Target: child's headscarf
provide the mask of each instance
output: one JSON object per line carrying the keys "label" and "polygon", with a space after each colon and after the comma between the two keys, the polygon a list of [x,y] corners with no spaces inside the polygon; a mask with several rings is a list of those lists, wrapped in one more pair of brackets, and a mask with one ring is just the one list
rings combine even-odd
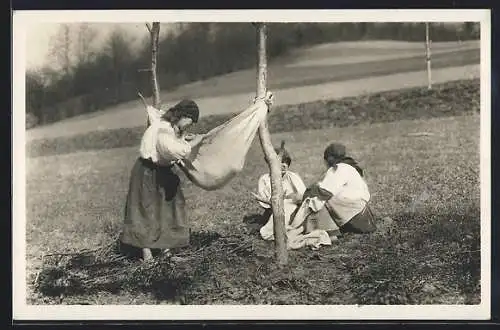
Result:
{"label": "child's headscarf", "polygon": [[363,170],[353,158],[346,156],[346,147],[339,143],[332,143],[324,150],[324,159],[330,167],[335,167],[339,163],[344,163],[353,166],[358,172],[363,177]]}
{"label": "child's headscarf", "polygon": [[275,148],[275,152],[277,153],[279,160],[280,158],[281,163],[284,163],[288,165],[289,168],[291,164],[291,159],[290,155],[286,149],[284,148],[285,142],[286,141],[281,141],[281,144],[279,148]]}

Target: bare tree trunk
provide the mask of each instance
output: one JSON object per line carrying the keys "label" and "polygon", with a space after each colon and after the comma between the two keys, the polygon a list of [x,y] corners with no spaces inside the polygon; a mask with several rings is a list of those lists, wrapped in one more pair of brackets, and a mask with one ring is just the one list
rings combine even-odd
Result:
{"label": "bare tree trunk", "polygon": [[[275,249],[278,265],[282,266],[288,264],[287,238],[286,233],[284,209],[283,198],[283,192],[280,163],[277,155],[273,147],[268,127],[267,120],[264,120],[259,127],[259,135],[261,144],[265,157],[265,159],[269,167],[271,179],[271,205],[273,213],[274,223],[274,233]],[[258,66],[257,97],[265,97],[266,93],[267,67],[266,50],[266,37],[267,29],[266,25],[262,23],[256,24],[258,40]]]}
{"label": "bare tree trunk", "polygon": [[152,27],[150,30],[151,38],[151,44],[152,56],[151,63],[152,83],[153,101],[153,105],[155,108],[159,108],[161,100],[160,99],[160,95],[159,90],[160,92],[159,82],[157,78],[157,61],[159,49],[159,40],[160,22],[153,22]]}
{"label": "bare tree trunk", "polygon": [[[159,42],[160,22],[153,22],[152,25],[146,22],[146,26],[150,34],[151,56],[151,69],[150,67],[151,75],[152,86],[153,100],[153,107],[159,109],[161,101],[160,96],[160,91],[159,82],[157,76],[157,61],[159,49]],[[147,126],[150,126],[149,117],[147,121]]]}
{"label": "bare tree trunk", "polygon": [[429,23],[427,22],[425,23],[426,31],[426,59],[427,67],[428,85],[428,89],[431,90],[432,88],[432,84],[431,65],[431,49],[430,42],[431,44],[429,33]]}

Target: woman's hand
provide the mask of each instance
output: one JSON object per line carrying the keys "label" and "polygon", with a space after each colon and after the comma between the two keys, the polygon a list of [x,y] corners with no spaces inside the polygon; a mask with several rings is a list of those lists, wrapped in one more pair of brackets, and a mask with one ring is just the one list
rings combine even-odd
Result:
{"label": "woman's hand", "polygon": [[197,134],[189,133],[185,133],[187,134],[184,134],[183,138],[187,141],[188,141],[188,142],[193,140],[194,139],[199,135]]}
{"label": "woman's hand", "polygon": [[264,100],[268,107],[271,107],[274,103],[274,94],[272,92],[268,91],[267,90]]}
{"label": "woman's hand", "polygon": [[300,204],[302,203],[303,199],[303,198],[302,194],[298,193],[295,193],[294,196],[294,200],[295,204],[301,205]]}
{"label": "woman's hand", "polygon": [[268,91],[267,91],[265,96],[263,97],[254,97],[253,102],[254,104],[260,100],[263,100],[269,108],[274,104],[274,95],[272,92]]}
{"label": "woman's hand", "polygon": [[189,133],[185,135],[184,134],[184,139],[192,146],[198,145],[202,140],[204,138],[205,134],[193,134]]}
{"label": "woman's hand", "polygon": [[293,193],[288,195],[287,196],[286,194],[285,199],[291,199],[294,204],[301,204],[302,202],[302,195],[298,193]]}

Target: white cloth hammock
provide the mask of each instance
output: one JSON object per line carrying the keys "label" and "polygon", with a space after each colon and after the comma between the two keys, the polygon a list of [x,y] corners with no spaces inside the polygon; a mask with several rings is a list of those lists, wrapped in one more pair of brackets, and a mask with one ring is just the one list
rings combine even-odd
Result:
{"label": "white cloth hammock", "polygon": [[[205,190],[215,190],[225,185],[237,174],[243,170],[247,154],[251,146],[261,122],[265,120],[268,110],[268,104],[272,103],[273,94],[268,92],[265,99],[257,99],[246,109],[226,122],[216,127],[204,135],[199,143],[191,146],[189,155],[179,160],[178,164],[194,184]],[[149,118],[151,122],[159,122],[162,111],[148,105],[147,109]],[[165,159],[172,156],[165,155]]]}
{"label": "white cloth hammock", "polygon": [[261,122],[265,120],[268,110],[268,106],[264,100],[258,100],[248,108],[236,116],[219,126],[208,132],[203,138],[200,143],[192,147],[189,157],[181,162],[184,171],[193,183],[206,190],[214,190],[223,186],[227,183],[237,174],[243,170],[247,154],[251,146]]}

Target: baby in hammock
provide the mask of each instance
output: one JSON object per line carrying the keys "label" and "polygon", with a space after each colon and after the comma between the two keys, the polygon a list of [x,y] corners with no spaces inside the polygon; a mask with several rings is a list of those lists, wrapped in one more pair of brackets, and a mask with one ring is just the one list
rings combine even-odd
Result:
{"label": "baby in hammock", "polygon": [[[281,161],[281,169],[284,197],[284,204],[285,222],[288,224],[292,215],[300,204],[301,204],[303,195],[306,189],[304,182],[299,175],[289,170],[291,163],[291,159],[290,155],[284,147],[284,141],[282,141],[280,148],[275,149]],[[271,196],[271,185],[270,174],[266,173],[261,176],[258,181],[258,194],[254,194],[254,196],[261,206],[265,209],[263,215],[263,220],[268,222],[260,229],[261,237],[266,240],[273,239],[273,224],[271,204],[270,200]]]}

